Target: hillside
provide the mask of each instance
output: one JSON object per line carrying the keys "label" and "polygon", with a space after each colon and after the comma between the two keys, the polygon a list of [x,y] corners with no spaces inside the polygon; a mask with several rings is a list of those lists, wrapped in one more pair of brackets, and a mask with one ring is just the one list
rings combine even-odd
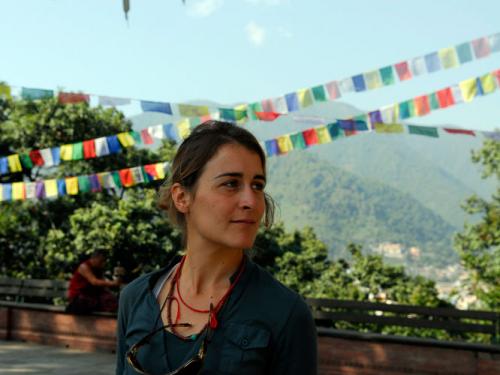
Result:
{"label": "hillside", "polygon": [[364,244],[368,249],[384,242],[402,243],[406,248],[417,246],[423,251],[419,263],[424,264],[442,265],[456,262],[457,258],[451,246],[451,240],[454,228],[433,212],[408,195],[373,181],[366,180],[337,168],[326,161],[319,160],[317,156],[306,153],[294,153],[270,160],[269,169],[269,191],[280,206],[279,214],[288,228],[299,228],[307,225],[314,227],[320,238],[328,244],[332,256],[345,256],[344,250],[346,243],[353,242]]}

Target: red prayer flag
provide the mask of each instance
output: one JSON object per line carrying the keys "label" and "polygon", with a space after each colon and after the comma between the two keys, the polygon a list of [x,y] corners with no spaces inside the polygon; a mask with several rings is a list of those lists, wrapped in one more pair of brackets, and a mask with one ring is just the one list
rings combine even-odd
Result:
{"label": "red prayer flag", "polygon": [[400,80],[401,81],[407,80],[412,78],[412,75],[409,69],[407,60],[399,63],[395,64],[395,68],[397,73]]}
{"label": "red prayer flag", "polygon": [[71,104],[83,102],[89,102],[89,95],[84,94],[80,93],[70,93],[60,92],[58,96],[58,99],[60,103],[65,104]]}
{"label": "red prayer flag", "polygon": [[475,135],[474,131],[470,130],[462,129],[446,128],[442,128],[447,132],[453,134],[461,134],[475,136]]}
{"label": "red prayer flag", "polygon": [[95,143],[93,139],[91,140],[89,140],[83,141],[83,149],[84,159],[86,159],[95,158],[96,156]]}
{"label": "red prayer flag", "polygon": [[347,138],[347,136],[352,136],[357,134],[357,131],[355,130],[344,130],[344,134]]}
{"label": "red prayer flag", "polygon": [[500,68],[499,70],[493,71],[492,74],[495,78],[496,76],[497,83],[499,87],[500,85]]}
{"label": "red prayer flag", "polygon": [[454,105],[454,100],[451,88],[448,88],[437,91],[436,94],[440,108],[446,108],[446,107]]}
{"label": "red prayer flag", "polygon": [[30,150],[29,156],[32,161],[34,165],[41,166],[43,166],[45,162],[39,150],[32,150],[31,152]]}
{"label": "red prayer flag", "polygon": [[150,164],[148,165],[144,165],[144,170],[150,179],[150,180],[154,180],[158,179],[158,175],[157,171],[156,166],[155,164]]}
{"label": "red prayer flag", "polygon": [[144,129],[142,130],[141,131],[141,137],[144,144],[147,145],[153,144],[154,142],[148,130],[149,129]]}
{"label": "red prayer flag", "polygon": [[255,114],[258,119],[264,121],[273,121],[282,115],[281,113],[273,112],[257,112],[256,110]]}
{"label": "red prayer flag", "polygon": [[319,140],[315,129],[313,128],[305,130],[302,133],[304,139],[307,146],[315,145],[319,143]]}
{"label": "red prayer flag", "polygon": [[423,95],[415,98],[414,101],[416,113],[418,116],[422,116],[428,114],[430,111],[429,101],[427,95]]}
{"label": "red prayer flag", "polygon": [[130,168],[125,169],[119,170],[119,174],[121,182],[124,187],[129,187],[134,185],[134,181],[132,172]]}

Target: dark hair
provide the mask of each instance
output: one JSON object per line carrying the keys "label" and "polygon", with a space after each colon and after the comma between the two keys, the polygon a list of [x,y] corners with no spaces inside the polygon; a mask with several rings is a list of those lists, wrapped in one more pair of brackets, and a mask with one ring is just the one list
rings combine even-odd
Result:
{"label": "dark hair", "polygon": [[94,258],[101,257],[106,258],[108,256],[109,252],[105,250],[101,249],[96,249],[95,251],[94,249],[90,255],[90,258]]}
{"label": "dark hair", "polygon": [[[238,144],[257,154],[261,161],[264,174],[266,173],[266,159],[264,151],[253,134],[241,127],[228,122],[209,120],[195,127],[191,133],[182,143],[178,149],[173,161],[170,174],[166,183],[161,186],[159,194],[159,207],[166,211],[171,222],[179,227],[184,233],[186,238],[186,226],[184,214],[178,211],[173,203],[170,191],[173,184],[179,183],[186,189],[194,194],[196,190],[196,184],[208,161],[214,156],[221,146],[228,144]],[[269,195],[265,193],[265,214],[264,223],[267,228],[273,224],[275,203]]]}

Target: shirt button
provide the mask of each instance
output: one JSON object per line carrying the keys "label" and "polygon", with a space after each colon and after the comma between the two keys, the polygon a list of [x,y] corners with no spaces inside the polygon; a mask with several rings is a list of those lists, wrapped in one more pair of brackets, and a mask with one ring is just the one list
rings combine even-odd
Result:
{"label": "shirt button", "polygon": [[241,345],[244,347],[248,346],[249,343],[247,338],[243,338],[241,342]]}

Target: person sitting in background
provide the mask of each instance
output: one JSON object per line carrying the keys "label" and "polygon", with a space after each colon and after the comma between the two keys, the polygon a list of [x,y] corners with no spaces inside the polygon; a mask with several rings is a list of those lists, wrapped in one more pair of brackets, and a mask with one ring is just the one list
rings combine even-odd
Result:
{"label": "person sitting in background", "polygon": [[78,314],[88,314],[94,312],[117,312],[118,302],[116,296],[106,288],[113,287],[118,287],[121,283],[120,279],[114,280],[108,280],[103,277],[106,261],[106,252],[102,250],[96,250],[91,254],[90,258],[80,264],[75,271],[70,281],[68,293],[69,304],[66,309],[67,312]]}

